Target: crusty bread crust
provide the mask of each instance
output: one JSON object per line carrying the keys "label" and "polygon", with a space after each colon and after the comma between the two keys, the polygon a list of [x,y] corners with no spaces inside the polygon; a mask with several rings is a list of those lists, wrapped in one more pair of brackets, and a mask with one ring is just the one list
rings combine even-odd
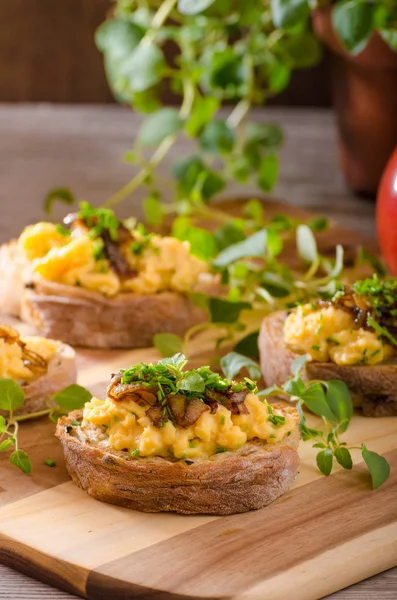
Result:
{"label": "crusty bread crust", "polygon": [[[322,380],[339,379],[345,381],[351,392],[354,405],[361,408],[365,416],[377,417],[397,415],[397,359],[391,359],[380,364],[372,365],[339,366],[331,362],[324,363],[314,362],[307,363],[303,372],[303,377],[307,380],[317,379]],[[288,314],[287,311],[280,311],[269,315],[263,320],[258,341],[262,374],[268,386],[275,384],[282,385],[291,375],[291,364],[298,356],[286,347],[283,340],[283,327]]]}
{"label": "crusty bread crust", "polygon": [[[25,393],[25,401],[19,408],[14,411],[15,416],[25,415],[41,411],[47,409],[46,399],[66,387],[76,382],[77,375],[76,364],[76,354],[73,348],[63,343],[59,343],[59,348],[48,364],[48,372],[29,383],[21,386]],[[4,415],[8,414],[0,410],[0,414]]]}
{"label": "crusty bread crust", "polygon": [[182,335],[191,327],[207,319],[205,311],[197,307],[189,297],[181,293],[167,291],[149,295],[123,293],[114,298],[107,298],[99,293],[81,288],[42,280],[36,282],[34,290],[27,290],[23,298],[21,314],[22,319],[38,327],[45,336],[61,340],[74,346],[82,346],[96,348],[138,348],[151,346],[155,333],[166,332]]}
{"label": "crusty bread crust", "polygon": [[[209,514],[224,515],[244,512],[266,506],[287,491],[297,476],[299,464],[298,446],[299,442],[299,432],[297,424],[289,437],[279,443],[271,445],[258,439],[247,443],[239,450],[217,454],[207,460],[170,460],[158,457],[131,458],[128,453],[105,449],[92,442],[79,427],[68,428],[72,420],[81,418],[82,412],[76,411],[58,421],[56,433],[63,446],[67,469],[74,482],[95,499],[128,508],[148,512],[176,512],[186,514]],[[291,407],[278,407],[282,410],[297,417],[295,409]]]}

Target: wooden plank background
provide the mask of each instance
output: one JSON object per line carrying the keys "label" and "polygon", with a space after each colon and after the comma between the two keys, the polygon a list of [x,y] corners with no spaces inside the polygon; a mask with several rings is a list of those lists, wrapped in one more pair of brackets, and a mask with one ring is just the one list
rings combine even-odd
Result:
{"label": "wooden plank background", "polygon": [[[26,102],[105,103],[113,101],[104,74],[101,56],[94,43],[94,32],[112,6],[112,0],[1,0],[0,6],[0,102]],[[284,93],[270,101],[270,104],[291,105],[330,106],[331,99],[329,60],[311,70],[303,70],[295,74],[288,89]]]}

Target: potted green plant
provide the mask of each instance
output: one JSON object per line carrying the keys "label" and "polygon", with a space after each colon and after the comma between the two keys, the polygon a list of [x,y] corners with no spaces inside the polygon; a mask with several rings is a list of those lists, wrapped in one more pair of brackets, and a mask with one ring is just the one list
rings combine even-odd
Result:
{"label": "potted green plant", "polygon": [[312,16],[314,29],[319,39],[323,41],[332,52],[334,100],[339,128],[340,160],[341,167],[348,185],[357,192],[374,195],[388,159],[397,144],[397,2],[393,0],[319,0],[313,4],[316,8]]}

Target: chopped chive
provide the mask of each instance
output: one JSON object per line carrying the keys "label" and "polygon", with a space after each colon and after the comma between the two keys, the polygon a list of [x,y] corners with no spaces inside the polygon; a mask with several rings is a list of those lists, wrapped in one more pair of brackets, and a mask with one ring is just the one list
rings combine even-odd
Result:
{"label": "chopped chive", "polygon": [[221,415],[220,420],[220,424],[223,425],[225,424],[225,416],[223,415]]}
{"label": "chopped chive", "polygon": [[48,466],[49,467],[54,467],[56,466],[56,462],[52,459],[50,458],[46,458],[44,462],[44,464]]}
{"label": "chopped chive", "polygon": [[222,453],[226,451],[226,448],[222,447],[217,447],[216,450],[216,454]]}
{"label": "chopped chive", "polygon": [[318,345],[313,345],[312,344],[311,349],[316,351],[320,351],[320,346]]}
{"label": "chopped chive", "polygon": [[135,458],[139,456],[140,454],[140,450],[136,448],[137,449],[135,449],[130,452],[130,456],[133,458]]}
{"label": "chopped chive", "polygon": [[72,420],[71,423],[71,425],[76,426],[81,426],[81,423],[80,422],[76,420]]}

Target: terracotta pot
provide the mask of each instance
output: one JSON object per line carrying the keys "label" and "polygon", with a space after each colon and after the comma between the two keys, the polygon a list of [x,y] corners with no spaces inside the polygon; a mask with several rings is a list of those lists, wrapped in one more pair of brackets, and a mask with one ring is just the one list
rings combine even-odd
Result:
{"label": "terracotta pot", "polygon": [[316,34],[332,51],[333,92],[339,131],[340,166],[347,183],[355,192],[368,195],[375,195],[384,169],[388,159],[397,144],[397,54],[388,47],[379,34],[375,33],[365,49],[358,55],[351,55],[344,49],[333,28],[331,17],[331,6],[314,12],[313,17],[313,24]]}

